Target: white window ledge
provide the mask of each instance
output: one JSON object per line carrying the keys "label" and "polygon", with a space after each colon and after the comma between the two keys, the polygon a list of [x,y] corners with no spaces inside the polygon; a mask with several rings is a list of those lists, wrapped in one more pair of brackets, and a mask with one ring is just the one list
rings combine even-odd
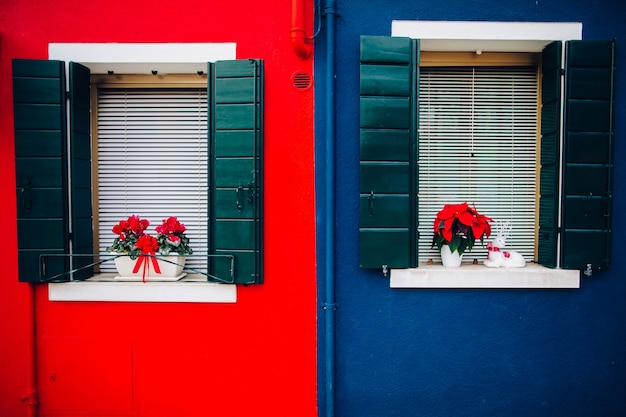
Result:
{"label": "white window ledge", "polygon": [[237,291],[236,285],[207,282],[205,277],[201,275],[190,275],[177,282],[128,282],[116,281],[111,274],[102,274],[84,281],[75,281],[60,283],[48,283],[49,301],[87,301],[144,302],[183,302],[206,303],[236,303]]}
{"label": "white window ledge", "polygon": [[490,268],[483,265],[463,265],[457,268],[450,268],[436,265],[422,265],[418,268],[408,269],[392,269],[390,273],[390,288],[446,288],[469,289],[473,288],[496,289],[530,289],[535,288],[539,289],[558,288],[580,288],[580,271],[576,270],[551,269],[535,264],[528,264],[522,268]]}

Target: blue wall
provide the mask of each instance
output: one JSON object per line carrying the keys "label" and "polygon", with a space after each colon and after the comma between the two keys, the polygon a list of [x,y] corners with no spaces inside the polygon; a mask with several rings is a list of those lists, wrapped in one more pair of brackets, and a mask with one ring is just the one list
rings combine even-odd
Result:
{"label": "blue wall", "polygon": [[[336,344],[335,415],[340,417],[425,416],[568,416],[626,416],[626,277],[621,240],[626,234],[626,222],[620,214],[626,212],[626,45],[626,5],[624,1],[521,0],[443,1],[435,2],[396,0],[337,0],[336,65],[337,164],[336,199]],[[617,39],[616,114],[613,258],[612,270],[583,279],[581,290],[394,290],[380,272],[365,271],[358,268],[358,133],[359,35],[390,35],[392,19],[423,20],[562,21],[583,22],[583,39]],[[319,292],[320,304],[324,301],[324,169],[327,156],[324,151],[324,83],[326,36],[323,29],[316,41],[316,146]],[[320,358],[320,414],[324,416],[324,311],[320,308],[319,346]]]}

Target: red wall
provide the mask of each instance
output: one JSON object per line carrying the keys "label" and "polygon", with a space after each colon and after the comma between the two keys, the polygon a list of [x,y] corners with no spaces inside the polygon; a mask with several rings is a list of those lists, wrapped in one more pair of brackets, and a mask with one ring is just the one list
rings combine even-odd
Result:
{"label": "red wall", "polygon": [[[159,416],[290,416],[316,416],[316,333],[313,126],[313,90],[296,90],[290,78],[294,72],[312,73],[312,59],[299,59],[290,44],[291,0],[241,1],[181,0],[177,1],[117,2],[98,0],[59,0],[55,2],[16,0],[1,2],[0,15],[0,168],[3,228],[4,266],[0,273],[0,416],[26,416],[30,408],[19,398],[29,390],[29,343],[33,325],[29,301],[31,288],[35,291],[37,385],[40,415]],[[238,301],[232,304],[48,302],[47,286],[17,283],[11,61],[13,57],[46,59],[49,42],[219,42],[237,42],[237,58],[260,58],[265,60],[265,284],[238,288]],[[313,0],[304,0],[306,28],[312,28]]]}

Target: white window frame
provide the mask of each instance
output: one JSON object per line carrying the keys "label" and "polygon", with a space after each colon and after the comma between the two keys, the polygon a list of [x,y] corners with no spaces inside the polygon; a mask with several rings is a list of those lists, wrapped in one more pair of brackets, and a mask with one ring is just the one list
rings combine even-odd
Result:
{"label": "white window frame", "polygon": [[[48,59],[65,61],[68,66],[70,61],[79,63],[89,68],[92,74],[106,74],[110,72],[117,74],[162,74],[196,74],[200,71],[206,72],[207,62],[236,59],[236,43],[221,43],[50,43],[48,49]],[[233,284],[226,284],[207,282],[205,277],[191,275],[178,282],[111,282],[98,275],[88,280],[48,284],[49,301],[114,301],[137,302],[203,302],[235,303],[237,299],[237,286]]]}
{"label": "white window frame", "polygon": [[[391,36],[406,37],[420,40],[420,51],[447,52],[472,52],[479,54],[486,52],[540,52],[548,44],[554,41],[582,40],[582,22],[496,22],[456,21],[414,21],[394,20],[391,25]],[[449,268],[438,265],[420,265],[420,268],[394,269],[390,270],[390,287],[395,288],[580,288],[580,272],[575,270],[552,269],[537,265],[528,265],[523,268],[488,268],[481,265],[466,265],[459,269]]]}

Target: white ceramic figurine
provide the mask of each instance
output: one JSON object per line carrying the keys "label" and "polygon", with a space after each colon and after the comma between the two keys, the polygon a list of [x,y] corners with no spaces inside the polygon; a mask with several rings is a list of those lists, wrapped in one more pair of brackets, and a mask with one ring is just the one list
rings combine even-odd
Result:
{"label": "white ceramic figurine", "polygon": [[497,234],[493,241],[488,243],[487,246],[488,253],[484,265],[488,267],[523,267],[527,264],[524,258],[519,252],[507,250],[504,250],[506,240],[509,235],[511,228],[510,223],[499,223],[497,227]]}

